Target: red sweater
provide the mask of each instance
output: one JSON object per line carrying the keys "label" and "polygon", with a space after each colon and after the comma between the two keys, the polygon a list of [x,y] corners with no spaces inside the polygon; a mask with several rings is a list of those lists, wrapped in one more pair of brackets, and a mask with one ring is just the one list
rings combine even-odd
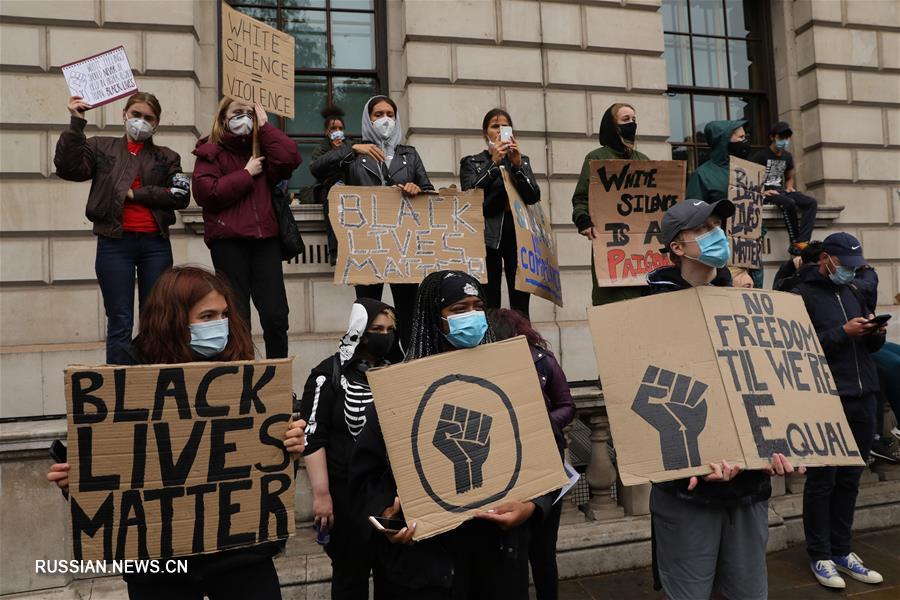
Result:
{"label": "red sweater", "polygon": [[[145,205],[126,198],[124,204],[122,217],[123,231],[150,233],[154,233],[159,232],[159,228],[153,215],[149,207]],[[128,140],[128,149],[131,154],[135,156],[143,149],[143,142],[136,142]],[[135,179],[130,186],[133,191],[141,187],[141,178],[139,172]]]}

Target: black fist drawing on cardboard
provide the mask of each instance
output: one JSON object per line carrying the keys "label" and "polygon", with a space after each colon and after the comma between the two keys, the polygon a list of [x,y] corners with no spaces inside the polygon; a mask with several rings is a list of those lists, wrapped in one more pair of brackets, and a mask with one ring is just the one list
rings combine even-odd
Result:
{"label": "black fist drawing on cardboard", "polygon": [[452,462],[454,470],[456,493],[461,494],[483,486],[482,468],[490,452],[490,431],[493,417],[479,412],[444,403],[432,442],[435,447]]}

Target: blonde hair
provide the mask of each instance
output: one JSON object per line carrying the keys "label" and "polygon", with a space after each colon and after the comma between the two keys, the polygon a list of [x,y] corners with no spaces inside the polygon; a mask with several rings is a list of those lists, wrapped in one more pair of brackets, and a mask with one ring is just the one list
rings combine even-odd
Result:
{"label": "blonde hair", "polygon": [[[223,97],[219,103],[208,140],[211,143],[221,145],[224,138],[224,133],[228,130],[225,121],[225,115],[232,103],[237,100],[227,97]],[[252,136],[253,142],[253,157],[260,156],[258,137],[258,125],[255,113],[252,115],[253,125]]]}
{"label": "blonde hair", "polygon": [[[610,108],[612,116],[613,116],[614,124],[618,125],[617,121],[618,113],[622,108],[629,108],[636,113],[635,108],[631,105],[627,103],[615,103]],[[633,152],[635,149],[636,143],[625,139],[619,136],[624,146]]]}

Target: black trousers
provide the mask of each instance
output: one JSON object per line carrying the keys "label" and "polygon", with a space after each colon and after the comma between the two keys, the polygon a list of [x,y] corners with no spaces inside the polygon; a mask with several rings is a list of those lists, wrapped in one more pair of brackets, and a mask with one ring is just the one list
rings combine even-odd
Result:
{"label": "black trousers", "polygon": [[[852,525],[860,478],[864,467],[816,467],[807,470],[803,502],[803,521],[808,555],[813,561],[830,559],[834,556],[845,556],[851,552]],[[857,398],[841,397],[845,414],[862,458],[867,460],[875,432],[876,394],[868,394]]]}
{"label": "black trousers", "polygon": [[[778,194],[766,197],[764,202],[775,205],[781,209],[791,243],[800,242],[809,242],[813,231],[817,212],[817,203],[816,199],[798,192],[786,192],[781,190]],[[802,217],[798,218],[798,209],[803,211]]]}
{"label": "black trousers", "polygon": [[205,596],[212,600],[245,600],[251,598],[255,600],[281,600],[282,596],[278,577],[273,561],[270,559],[240,567],[218,571],[213,575],[205,578],[201,581],[176,581],[128,582],[128,596],[130,600],[203,600]]}
{"label": "black trousers", "polygon": [[529,317],[530,294],[516,289],[515,284],[518,261],[518,253],[519,247],[516,240],[515,229],[512,214],[506,213],[503,219],[499,249],[486,248],[486,265],[488,280],[485,291],[487,308],[501,308],[501,280],[505,272],[507,287],[511,308]]}
{"label": "black trousers", "polygon": [[[411,324],[418,284],[398,284],[392,283],[390,286],[397,318],[397,327],[404,352],[408,349],[411,330]],[[382,299],[384,284],[373,284],[369,285],[356,285],[355,289],[357,298],[370,298],[378,300]]]}
{"label": "black trousers", "polygon": [[[369,596],[369,576],[375,566],[375,558],[370,539],[362,534],[370,532],[359,530],[363,526],[355,521],[347,482],[336,478],[329,481],[329,490],[332,498],[334,515],[334,525],[330,533],[330,541],[324,548],[332,563],[331,600],[367,600]],[[375,598],[380,599],[379,578],[375,576]]]}
{"label": "black trousers", "polygon": [[558,600],[558,570],[556,556],[556,548],[563,501],[562,499],[554,505],[544,519],[533,519],[529,549],[529,560],[537,600]]}
{"label": "black trousers", "polygon": [[277,238],[262,239],[229,239],[213,241],[210,246],[211,258],[216,271],[228,281],[235,294],[240,315],[250,328],[250,302],[251,298],[259,314],[262,327],[267,358],[283,358],[288,356],[288,345],[289,309],[284,284],[280,246]]}

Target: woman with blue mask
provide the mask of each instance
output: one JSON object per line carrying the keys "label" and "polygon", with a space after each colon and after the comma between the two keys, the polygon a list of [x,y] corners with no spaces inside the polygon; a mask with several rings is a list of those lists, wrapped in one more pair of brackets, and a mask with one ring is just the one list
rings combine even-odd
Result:
{"label": "woman with blue mask", "polygon": [[[417,523],[408,523],[397,532],[370,532],[387,597],[395,600],[412,599],[421,600],[461,598],[499,598],[521,600],[528,598],[528,549],[531,519],[543,519],[550,512],[555,492],[527,502],[505,502],[448,532],[411,544]],[[485,317],[485,299],[481,284],[468,274],[458,271],[440,271],[425,277],[417,292],[407,361],[493,342],[494,337]],[[403,514],[374,403],[367,408],[365,426],[357,439],[350,467],[350,492],[356,503],[354,511],[358,522],[363,522],[369,515],[404,520]]]}
{"label": "woman with blue mask", "polygon": [[[159,278],[140,313],[139,332],[128,352],[129,364],[175,364],[199,361],[234,361],[255,359],[255,350],[249,330],[241,318],[231,318],[237,311],[234,295],[224,278],[200,267],[178,266],[165,271]],[[208,598],[212,600],[245,599],[280,600],[282,591],[272,558],[284,549],[283,542],[271,542],[256,546],[187,557],[187,572],[177,574],[151,573],[125,575],[129,600],[148,600],[162,598]],[[285,448],[296,460],[304,449],[306,422],[291,420],[285,435]],[[46,478],[67,493],[69,464],[59,463],[52,466]]]}

